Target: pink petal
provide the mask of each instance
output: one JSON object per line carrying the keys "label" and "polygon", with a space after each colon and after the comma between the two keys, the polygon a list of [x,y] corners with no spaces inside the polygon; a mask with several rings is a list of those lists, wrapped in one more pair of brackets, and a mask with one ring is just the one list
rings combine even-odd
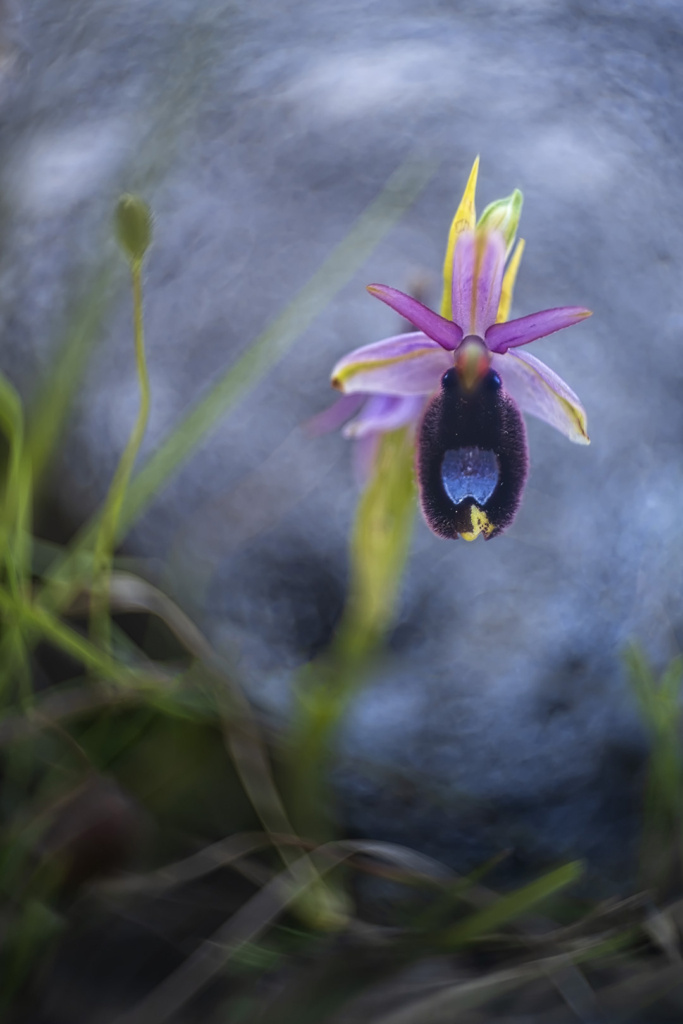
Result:
{"label": "pink petal", "polygon": [[473,231],[465,230],[460,235],[457,240],[453,256],[452,308],[453,320],[462,328],[464,336],[472,333],[473,322],[472,311],[473,305],[472,298],[473,294],[476,258],[475,253],[475,237]]}
{"label": "pink petal", "polygon": [[367,290],[374,296],[384,302],[406,319],[412,323],[420,330],[447,350],[454,350],[462,339],[464,333],[457,325],[436,313],[415,299],[408,295],[388,286],[376,284],[367,286]]}
{"label": "pink petal", "polygon": [[505,240],[498,231],[487,234],[477,234],[477,259],[478,257],[474,311],[474,321],[472,333],[483,338],[488,328],[495,323],[499,307],[506,254]]}
{"label": "pink petal", "polygon": [[356,418],[346,425],[343,432],[344,436],[348,438],[360,439],[372,433],[396,430],[419,418],[425,405],[425,396],[401,396],[373,395],[367,401],[362,410]]}
{"label": "pink petal", "polygon": [[437,343],[419,332],[395,336],[360,348],[346,355],[333,369],[332,384],[347,395],[358,392],[391,395],[428,395],[438,387],[441,377],[453,364],[452,356]]}
{"label": "pink petal", "polygon": [[527,353],[494,354],[491,362],[492,366],[500,376],[505,390],[522,410],[550,424],[575,443],[588,444],[586,413],[577,396],[559,376],[540,360]]}
{"label": "pink petal", "polygon": [[464,334],[483,337],[488,327],[495,322],[499,304],[505,261],[505,242],[500,232],[478,233],[464,231],[457,240],[454,254],[452,302],[454,320],[462,329]]}
{"label": "pink petal", "polygon": [[556,308],[542,311],[515,320],[491,325],[486,332],[485,339],[490,351],[505,353],[509,348],[523,345],[577,323],[591,315],[591,311],[581,307],[572,306]]}
{"label": "pink petal", "polygon": [[337,430],[356,413],[366,399],[363,394],[350,394],[341,396],[334,404],[308,420],[305,425],[307,431],[313,435],[319,435]]}

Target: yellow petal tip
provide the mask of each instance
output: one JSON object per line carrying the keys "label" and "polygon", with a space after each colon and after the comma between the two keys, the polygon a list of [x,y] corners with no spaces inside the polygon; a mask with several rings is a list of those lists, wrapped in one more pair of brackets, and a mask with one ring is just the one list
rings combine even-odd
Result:
{"label": "yellow petal tip", "polygon": [[441,315],[448,319],[452,319],[452,299],[451,294],[453,270],[454,250],[459,235],[465,230],[473,230],[476,224],[475,197],[479,165],[479,155],[474,162],[461,200],[450,227],[443,269],[444,286],[441,307]]}

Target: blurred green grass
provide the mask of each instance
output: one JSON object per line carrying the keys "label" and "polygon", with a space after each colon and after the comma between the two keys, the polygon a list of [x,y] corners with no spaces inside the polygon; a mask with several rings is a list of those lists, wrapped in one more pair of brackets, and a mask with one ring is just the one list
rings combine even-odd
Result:
{"label": "blurred green grass", "polygon": [[[640,887],[625,897],[590,906],[570,893],[584,866],[567,863],[501,894],[481,884],[494,863],[465,878],[411,849],[339,836],[325,777],[338,725],[353,696],[368,680],[394,616],[416,512],[412,444],[404,430],[384,437],[374,473],[361,495],[349,542],[350,585],[346,606],[331,645],[295,681],[296,707],[288,736],[269,734],[245,697],[236,668],[218,657],[194,623],[169,598],[116,560],[116,545],[228,409],[245,395],[350,278],[427,182],[431,167],[410,161],[402,167],[302,292],[191,410],[134,477],[131,472],[146,418],[144,407],[106,503],[65,548],[33,536],[34,503],[85,361],[108,308],[110,270],[104,264],[75,312],[46,389],[28,421],[12,382],[0,374],[0,428],[5,442],[0,503],[0,1010],[9,1020],[37,1020],[68,986],[78,1019],[149,1023],[176,1019],[238,1022],[419,1024],[428,1021],[519,1019],[538,1021],[633,1019],[635,1014],[681,1009],[681,809],[683,797],[680,696],[683,662],[676,658],[659,680],[636,647],[627,653],[627,667],[653,747],[643,817]],[[136,984],[117,965],[127,955],[111,938],[123,921],[135,932]],[[101,987],[68,964],[98,947],[106,963]],[[138,367],[144,393],[139,265],[134,274]]]}

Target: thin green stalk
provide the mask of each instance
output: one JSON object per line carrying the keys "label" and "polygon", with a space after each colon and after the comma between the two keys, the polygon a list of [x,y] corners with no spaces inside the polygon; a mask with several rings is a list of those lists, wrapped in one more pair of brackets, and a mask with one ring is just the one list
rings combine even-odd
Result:
{"label": "thin green stalk", "polygon": [[[4,376],[0,374],[0,427],[8,442],[8,466],[0,513],[0,531],[3,539],[0,558],[8,588],[14,602],[19,603],[27,597],[30,585],[32,476],[25,449],[24,415],[21,400],[14,387]],[[31,697],[31,685],[26,646],[21,628],[11,611],[5,618],[1,648],[3,655],[0,665],[0,692],[8,702],[8,684],[15,677],[19,683],[22,700],[25,704]]]}
{"label": "thin green stalk", "polygon": [[319,659],[304,670],[296,685],[297,706],[288,749],[286,773],[293,818],[299,833],[313,838],[328,838],[328,801],[324,780],[335,731],[352,698],[363,684],[393,618],[405,564],[409,550],[415,514],[414,439],[411,430],[405,428],[382,437],[373,475],[359,502],[350,545],[351,580],[348,600],[338,629],[329,650]]}
{"label": "thin green stalk", "polygon": [[98,266],[88,274],[88,282],[82,294],[70,309],[64,327],[64,333],[57,345],[57,354],[48,366],[31,403],[26,446],[32,470],[34,488],[40,489],[45,473],[53,463],[53,453],[61,438],[66,419],[73,405],[74,397],[84,378],[89,360],[115,292],[114,254],[108,254],[100,259]]}
{"label": "thin green stalk", "polygon": [[108,598],[109,583],[120,518],[134,464],[147,427],[150,407],[150,391],[144,343],[142,300],[142,259],[133,259],[131,265],[133,296],[135,353],[140,392],[140,404],[137,419],[117,468],[106,499],[97,534],[94,553],[90,627],[91,638],[107,652],[111,645],[111,624],[109,615]]}
{"label": "thin green stalk", "polygon": [[683,745],[681,741],[681,693],[683,689],[683,656],[673,659],[658,680],[640,649],[633,645],[625,654],[631,682],[651,744],[644,797],[643,820],[640,860],[641,883],[661,896],[678,889],[683,868]]}
{"label": "thin green stalk", "polygon": [[107,680],[122,684],[139,683],[143,675],[117,661],[106,652],[103,652],[86,638],[57,619],[48,611],[29,603],[17,603],[8,592],[0,587],[0,613],[14,618],[27,632],[39,634],[47,641],[83,663],[86,668],[97,673]]}
{"label": "thin green stalk", "polygon": [[24,492],[26,487],[26,474],[24,470],[24,419],[21,401],[14,387],[4,376],[0,376],[0,426],[7,439],[9,448],[7,474],[2,503],[3,550],[2,555],[11,592],[18,598],[22,587],[22,578],[25,574],[25,562],[24,555],[26,543],[21,531],[25,529],[28,502]]}

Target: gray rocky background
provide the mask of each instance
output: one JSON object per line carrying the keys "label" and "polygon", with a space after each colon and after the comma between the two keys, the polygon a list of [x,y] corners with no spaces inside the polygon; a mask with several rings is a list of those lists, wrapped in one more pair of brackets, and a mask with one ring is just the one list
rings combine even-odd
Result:
{"label": "gray rocky background", "polygon": [[[166,581],[223,650],[236,655],[258,701],[277,712],[285,706],[290,671],[328,640],[344,596],[346,538],[357,494],[348,444],[337,436],[311,440],[299,425],[329,402],[329,367],[348,349],[395,332],[395,316],[363,291],[375,279],[406,289],[419,278],[436,302],[447,225],[475,155],[481,153],[480,206],[520,186],[526,196],[521,232],[527,243],[513,314],[561,304],[583,304],[595,310],[592,320],[532,347],[580,393],[588,412],[592,447],[575,447],[542,423],[529,423],[532,468],[523,508],[509,533],[487,545],[441,542],[419,523],[391,653],[347,721],[338,778],[343,819],[353,830],[422,847],[464,868],[507,846],[527,865],[582,854],[610,877],[622,871],[632,839],[645,745],[620,659],[626,642],[637,638],[659,666],[677,651],[681,633],[683,438],[683,7],[664,0],[472,0],[258,1],[116,0],[6,0],[2,8],[0,319],[3,367],[29,396],[58,343],[73,296],[96,264],[115,198],[126,187],[145,190],[158,219],[147,279],[147,331],[154,406],[147,451],[302,286],[411,149],[440,164],[431,183],[353,281],[212,436],[131,533],[127,549],[165,567]],[[79,522],[101,497],[134,417],[137,401],[126,289],[122,289],[103,333],[53,478],[63,514]]]}

